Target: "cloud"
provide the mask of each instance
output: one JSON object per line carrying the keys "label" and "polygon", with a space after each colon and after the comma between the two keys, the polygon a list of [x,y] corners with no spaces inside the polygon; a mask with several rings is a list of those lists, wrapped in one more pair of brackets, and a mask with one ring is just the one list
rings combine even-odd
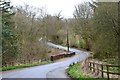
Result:
{"label": "cloud", "polygon": [[85,1],[87,0],[12,0],[10,1],[14,4],[12,5],[24,5],[24,3],[37,7],[38,7],[42,8],[40,7],[46,7],[49,14],[53,15],[59,13],[62,9],[62,12],[61,13],[63,17],[68,18],[73,16],[74,7],[75,5]]}

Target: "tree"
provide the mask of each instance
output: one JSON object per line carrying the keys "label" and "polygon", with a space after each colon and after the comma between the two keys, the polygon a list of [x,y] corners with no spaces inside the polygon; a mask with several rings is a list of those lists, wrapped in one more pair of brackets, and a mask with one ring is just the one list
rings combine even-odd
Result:
{"label": "tree", "polygon": [[2,10],[2,63],[3,67],[6,63],[10,64],[8,62],[12,61],[17,59],[17,56],[19,52],[18,47],[18,41],[17,43],[18,39],[18,36],[14,29],[15,29],[14,22],[12,18],[14,15],[14,14],[11,10],[12,7],[10,6],[10,2],[6,2],[4,1],[0,3],[3,5],[3,6],[1,10]]}
{"label": "tree", "polygon": [[46,38],[47,36],[47,40],[51,40],[51,41],[56,43],[60,43],[63,41],[60,40],[60,36],[59,32],[63,26],[63,20],[62,22],[60,14],[59,12],[58,16],[54,16],[48,15],[44,18],[43,19],[44,26],[45,30],[44,28],[45,33],[44,31]]}
{"label": "tree", "polygon": [[118,39],[117,39],[119,34],[118,31],[119,26],[118,25],[118,7],[117,3],[106,3],[98,2],[94,13],[93,22],[94,23],[92,29],[93,27],[92,36],[93,34],[92,41],[93,45],[94,57],[100,59],[107,60],[109,62],[113,63],[117,62],[115,60],[115,57],[117,60],[118,56]]}
{"label": "tree", "polygon": [[[76,20],[76,24],[75,25],[77,26],[74,27],[75,33],[80,34],[78,35],[82,38],[80,39],[84,39],[85,43],[84,46],[85,44],[85,48],[89,50],[90,48],[90,43],[89,45],[90,41],[89,43],[91,36],[90,32],[91,28],[91,20],[93,13],[93,11],[91,7],[90,7],[88,2],[85,2],[83,3],[76,6],[75,5],[75,9],[74,14],[73,14]],[[82,44],[81,42],[80,44]]]}
{"label": "tree", "polygon": [[88,2],[85,2],[80,4],[76,6],[75,5],[75,10],[73,14],[75,18],[80,19],[87,19],[92,17],[92,11],[91,7],[90,7]]}
{"label": "tree", "polygon": [[39,40],[41,37],[44,38],[44,34],[46,34],[44,32],[42,20],[43,16],[45,16],[45,14],[43,14],[42,9],[37,8],[27,5],[26,5],[24,6],[17,7],[16,13],[15,16],[15,21],[16,29],[15,29],[17,33],[18,33],[20,38],[19,39],[20,52],[21,54],[19,56],[19,60],[23,60],[23,59],[27,61],[33,61],[34,58],[39,59],[43,59],[47,57],[47,53],[46,55],[47,50],[47,46],[46,41],[42,42],[43,43],[39,42]]}

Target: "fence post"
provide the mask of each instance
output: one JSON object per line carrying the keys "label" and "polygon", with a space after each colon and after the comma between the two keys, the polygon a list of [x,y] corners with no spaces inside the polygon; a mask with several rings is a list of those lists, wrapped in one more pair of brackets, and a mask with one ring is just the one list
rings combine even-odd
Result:
{"label": "fence post", "polygon": [[30,60],[30,59],[28,60],[29,62],[27,63],[31,63]]}
{"label": "fence post", "polygon": [[90,64],[90,72],[91,70],[91,62],[89,62]]}
{"label": "fence post", "polygon": [[103,71],[103,65],[101,63],[101,70],[102,78],[104,78]]}
{"label": "fence post", "polygon": [[95,72],[95,64],[93,62],[93,72]]}
{"label": "fence post", "polygon": [[99,64],[96,64],[96,67],[97,71],[96,69],[97,74],[96,75],[100,74],[99,73]]}
{"label": "fence post", "polygon": [[109,80],[109,67],[110,66],[106,65],[107,71],[107,79]]}
{"label": "fence post", "polygon": [[52,55],[50,58],[51,62],[52,61],[54,60]]}
{"label": "fence post", "polygon": [[25,64],[26,63],[24,59],[23,62],[24,60],[23,64]]}
{"label": "fence post", "polygon": [[12,67],[14,64],[14,62],[11,62]]}

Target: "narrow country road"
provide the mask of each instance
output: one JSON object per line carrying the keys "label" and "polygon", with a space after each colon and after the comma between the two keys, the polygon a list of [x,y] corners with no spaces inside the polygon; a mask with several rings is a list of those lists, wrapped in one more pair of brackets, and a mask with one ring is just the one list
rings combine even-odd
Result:
{"label": "narrow country road", "polygon": [[[65,75],[65,70],[71,63],[80,61],[88,57],[90,52],[87,52],[79,50],[72,48],[70,48],[70,51],[72,51],[76,52],[76,55],[72,57],[65,59],[63,59],[54,63],[52,63],[44,65],[37,66],[33,67],[18,69],[13,70],[5,71],[2,72],[2,78],[67,78],[66,73]],[[56,45],[52,43],[48,42],[48,45],[53,47],[66,50],[68,48],[58,45]]]}

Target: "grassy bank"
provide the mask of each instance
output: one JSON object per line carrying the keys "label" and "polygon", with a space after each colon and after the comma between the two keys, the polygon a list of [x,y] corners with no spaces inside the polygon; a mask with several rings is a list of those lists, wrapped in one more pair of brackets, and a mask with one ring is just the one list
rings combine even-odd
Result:
{"label": "grassy bank", "polygon": [[52,61],[45,61],[41,62],[37,62],[24,64],[21,65],[9,66],[1,68],[0,69],[0,70],[4,71],[9,70],[22,68],[35,66],[41,65],[45,64],[52,63]]}
{"label": "grassy bank", "polygon": [[70,66],[67,70],[68,74],[73,78],[76,78],[78,80],[101,80],[97,77],[93,76],[89,74],[84,73],[81,69],[81,63],[77,63],[75,64]]}

